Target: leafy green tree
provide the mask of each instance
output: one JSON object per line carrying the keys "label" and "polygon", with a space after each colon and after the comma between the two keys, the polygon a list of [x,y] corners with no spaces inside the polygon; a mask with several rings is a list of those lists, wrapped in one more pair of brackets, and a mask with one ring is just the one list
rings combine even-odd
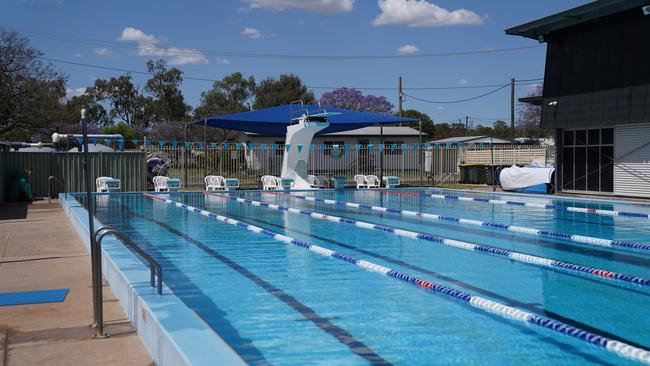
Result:
{"label": "leafy green tree", "polygon": [[102,133],[107,134],[119,134],[123,136],[127,141],[134,139],[141,139],[141,134],[137,130],[123,122],[118,123],[110,126],[105,126],[101,131]]}
{"label": "leafy green tree", "polygon": [[156,122],[165,121],[180,121],[186,119],[188,111],[192,108],[185,103],[183,95],[180,89],[181,84],[183,80],[182,75],[182,71],[176,68],[168,69],[164,60],[153,61],[152,59],[146,62],[148,72],[154,75],[148,80],[144,90],[153,97],[151,104],[153,118]]}
{"label": "leafy green tree", "polygon": [[[408,109],[403,111],[403,117],[416,119],[421,122],[422,132],[429,139],[435,139],[435,126],[431,118],[426,114],[412,109]],[[417,122],[413,122],[408,124],[410,125],[408,126],[418,129],[421,124]]]}
{"label": "leafy green tree", "polygon": [[497,120],[493,125],[493,137],[495,137],[510,140],[511,138],[511,129],[509,125],[505,122],[501,120]]}
{"label": "leafy green tree", "polygon": [[283,74],[277,79],[270,77],[263,80],[255,89],[255,99],[254,108],[259,109],[288,104],[294,101],[301,100],[305,103],[314,103],[315,99],[314,94],[305,86],[297,75],[291,74]]}
{"label": "leafy green tree", "polygon": [[87,94],[97,103],[107,103],[110,107],[107,123],[123,122],[130,126],[142,128],[148,127],[153,120],[154,110],[153,99],[142,95],[138,87],[133,84],[131,76],[127,74],[109,80],[97,79],[92,87],[87,88]]}
{"label": "leafy green tree", "polygon": [[21,37],[18,33],[0,28],[0,138],[5,139],[26,140],[31,139],[35,132],[49,130],[57,123],[60,101],[66,96],[66,77],[58,73],[51,65],[44,63],[38,58],[43,54],[29,45],[28,39]]}
{"label": "leafy green tree", "polygon": [[235,113],[250,110],[251,100],[255,92],[255,79],[251,75],[247,80],[241,73],[237,72],[226,76],[220,81],[215,82],[212,89],[202,93],[200,104],[194,111],[195,118],[201,118],[207,116],[222,114]]}

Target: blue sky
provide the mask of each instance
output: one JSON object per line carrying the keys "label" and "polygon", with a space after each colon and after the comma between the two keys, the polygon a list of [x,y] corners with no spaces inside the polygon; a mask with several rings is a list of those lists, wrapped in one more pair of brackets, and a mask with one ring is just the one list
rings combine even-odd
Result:
{"label": "blue sky", "polygon": [[[407,90],[411,87],[465,86],[507,83],[511,78],[528,79],[543,77],[545,47],[509,52],[464,56],[429,58],[404,58],[375,60],[304,60],[224,57],[208,51],[280,54],[331,55],[371,55],[428,54],[537,45],[536,41],[505,35],[503,29],[582,4],[586,0],[521,1],[517,0],[256,0],[168,1],[141,1],[3,0],[3,10],[0,14],[0,26],[27,32],[63,35],[65,39],[83,42],[70,42],[38,37],[30,37],[34,46],[43,51],[45,57],[89,64],[144,71],[147,59],[163,57],[188,76],[215,79],[236,71],[261,79],[286,73],[296,73],[309,86],[396,87],[398,76],[402,76],[407,93],[423,99],[445,101],[474,97],[492,89],[422,90]],[[403,106],[426,112],[437,122],[452,121],[467,115],[475,117],[474,124],[491,123],[493,118],[507,118],[509,114],[509,87],[487,97],[460,104],[428,104],[408,98]],[[120,73],[66,64],[56,65],[68,75],[71,93],[91,85],[95,78],[109,78]],[[212,87],[210,82],[185,80],[182,87],[187,102],[194,106],[198,105],[201,92]],[[363,90],[366,94],[384,95],[397,106],[397,91]],[[517,86],[518,97],[530,93],[535,85]],[[133,75],[136,82],[143,83],[147,75]],[[328,90],[314,89],[317,96]]]}

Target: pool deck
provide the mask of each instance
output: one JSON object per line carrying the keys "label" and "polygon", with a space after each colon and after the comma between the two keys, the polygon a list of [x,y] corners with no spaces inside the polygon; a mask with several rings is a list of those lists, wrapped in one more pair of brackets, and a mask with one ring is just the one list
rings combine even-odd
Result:
{"label": "pool deck", "polygon": [[104,283],[104,307],[105,331],[110,334],[110,338],[94,339],[94,329],[89,327],[93,320],[90,257],[76,232],[57,201],[53,199],[51,207],[46,201],[38,201],[30,205],[10,204],[0,205],[0,292],[25,291],[44,289],[69,288],[69,292],[64,302],[13,306],[0,306],[0,366],[29,365],[94,365],[99,364],[140,365],[152,365],[153,361],[110,288]]}

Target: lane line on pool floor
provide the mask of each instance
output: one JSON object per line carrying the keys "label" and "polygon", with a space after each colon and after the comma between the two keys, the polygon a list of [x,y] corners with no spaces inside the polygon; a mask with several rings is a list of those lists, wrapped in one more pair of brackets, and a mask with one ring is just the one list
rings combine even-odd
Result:
{"label": "lane line on pool floor", "polygon": [[616,217],[650,219],[650,214],[638,212],[630,212],[610,210],[596,209],[551,204],[547,204],[528,202],[469,197],[415,192],[405,191],[407,192],[401,192],[382,189],[378,190],[374,189],[368,191],[397,195],[405,195],[427,197],[436,199],[462,201],[465,202],[477,202],[504,205],[524,207],[539,208],[549,210],[565,211]]}
{"label": "lane line on pool floor", "polygon": [[[253,222],[274,227],[281,230],[293,232],[351,250],[375,258],[434,277],[465,289],[476,292],[483,295],[488,296],[506,303],[506,305],[517,307],[533,312],[539,315],[550,317],[554,320],[566,323],[577,328],[581,328],[601,336],[612,338],[618,341],[624,342],[640,348],[645,348],[646,346],[637,342],[627,339],[606,331],[567,317],[555,312],[543,308],[533,304],[520,301],[445,275],[425,268],[371,251],[338,241],[331,238],[326,238],[310,232],[306,232],[293,228],[284,226],[252,217],[248,218],[232,213],[228,214],[237,219],[247,219]],[[628,291],[637,291],[630,288],[622,288]],[[593,280],[585,277],[579,277],[584,279]],[[604,283],[608,285],[612,284]]]}
{"label": "lane line on pool floor", "polygon": [[502,224],[498,223],[461,218],[414,211],[391,208],[379,206],[361,204],[353,202],[342,201],[292,194],[269,192],[267,191],[262,193],[274,195],[285,196],[315,202],[338,206],[344,206],[352,208],[369,210],[401,216],[418,217],[436,221],[443,221],[490,228],[533,236],[546,237],[563,240],[600,247],[604,247],[614,249],[626,249],[631,252],[638,253],[640,252],[650,254],[650,244],[647,244],[625,241],[614,240],[588,236],[578,235],[533,228]]}
{"label": "lane line on pool floor", "polygon": [[458,300],[476,309],[508,319],[539,327],[558,334],[565,335],[603,349],[619,356],[644,363],[650,365],[650,351],[586,331],[549,318],[528,312],[491,300],[413,276],[367,261],[350,256],[316,245],[236,220],[185,204],[151,194],[142,193],[147,197],[164,202],[170,205],[236,226],[248,231],[271,237],[286,244],[291,244],[317,254],[339,260],[373,272],[388,276],[393,278],[416,286],[424,290]]}
{"label": "lane line on pool floor", "polygon": [[637,288],[650,289],[650,280],[635,276],[618,273],[597,268],[585,266],[508,250],[491,246],[472,243],[438,236],[428,233],[419,232],[357,220],[289,207],[220,194],[204,192],[205,195],[231,200],[239,203],[244,204],[309,216],[316,219],[324,220],[356,226],[368,230],[374,230],[399,236],[438,244],[481,254],[490,255],[540,267],[603,280],[622,285],[629,285]]}
{"label": "lane line on pool floor", "polygon": [[[123,210],[133,217],[138,217],[144,220],[154,223],[180,238],[185,240],[221,262],[252,282],[303,316],[306,320],[311,322],[318,328],[330,335],[340,343],[349,348],[351,352],[364,359],[373,365],[392,365],[392,363],[382,357],[365,344],[357,339],[348,331],[338,326],[319,314],[311,308],[283,290],[266,281],[253,273],[245,267],[202,242],[180,231],[165,223],[132,211],[127,207],[120,205]],[[251,361],[269,364],[266,359]],[[137,232],[136,227],[132,229]]]}

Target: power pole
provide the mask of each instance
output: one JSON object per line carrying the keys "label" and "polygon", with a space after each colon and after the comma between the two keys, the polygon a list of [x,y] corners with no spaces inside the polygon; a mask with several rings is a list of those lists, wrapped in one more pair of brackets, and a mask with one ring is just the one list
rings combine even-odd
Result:
{"label": "power pole", "polygon": [[403,104],[402,106],[403,100],[403,95],[402,82],[402,78],[400,75],[398,83],[398,104],[399,116],[402,117],[403,115]]}
{"label": "power pole", "polygon": [[511,128],[512,140],[514,143],[515,135],[515,79],[514,76],[511,80]]}
{"label": "power pole", "polygon": [[469,135],[469,129],[468,116],[466,116],[465,119],[465,125],[466,131],[466,135]]}

